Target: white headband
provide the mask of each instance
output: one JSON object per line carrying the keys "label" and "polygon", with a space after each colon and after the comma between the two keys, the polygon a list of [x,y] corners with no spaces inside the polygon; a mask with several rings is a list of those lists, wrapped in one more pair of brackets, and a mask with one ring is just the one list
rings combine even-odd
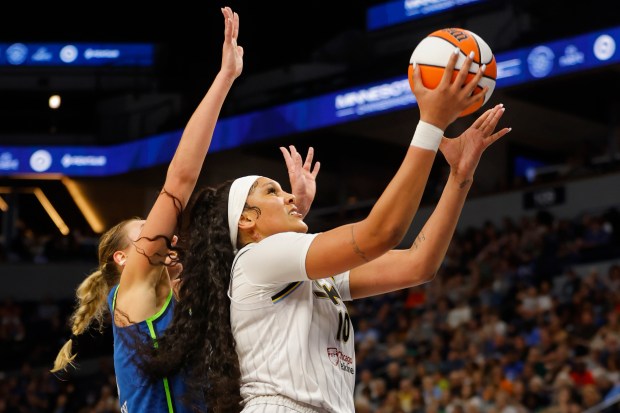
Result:
{"label": "white headband", "polygon": [[261,176],[253,175],[243,177],[239,178],[234,181],[231,186],[228,199],[228,218],[230,238],[234,252],[237,252],[238,223],[245,206],[249,191],[254,183]]}

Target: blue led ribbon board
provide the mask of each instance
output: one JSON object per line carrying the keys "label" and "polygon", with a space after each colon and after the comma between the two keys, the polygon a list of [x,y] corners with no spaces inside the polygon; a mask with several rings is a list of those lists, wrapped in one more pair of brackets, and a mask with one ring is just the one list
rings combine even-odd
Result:
{"label": "blue led ribbon board", "polygon": [[[416,103],[405,75],[399,77],[322,95],[236,116],[221,119],[216,126],[210,152],[216,152],[274,138],[308,131],[413,107]],[[40,173],[55,173],[70,176],[108,176],[168,163],[171,159],[183,131],[173,131],[167,133],[119,145],[104,147],[83,146],[17,147],[0,146],[0,176]],[[497,88],[505,87],[618,63],[620,59],[620,26],[571,38],[536,45],[495,55],[498,65]]]}

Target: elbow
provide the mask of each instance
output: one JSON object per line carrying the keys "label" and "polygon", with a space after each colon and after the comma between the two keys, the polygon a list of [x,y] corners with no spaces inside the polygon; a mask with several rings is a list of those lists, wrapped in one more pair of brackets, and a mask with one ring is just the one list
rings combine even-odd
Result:
{"label": "elbow", "polygon": [[432,271],[427,272],[423,273],[428,275],[424,276],[423,275],[422,283],[427,283],[433,281],[436,277],[438,270],[434,270]]}
{"label": "elbow", "polygon": [[382,228],[380,233],[378,237],[381,241],[382,245],[386,248],[386,251],[393,249],[399,246],[403,239],[406,234],[407,227],[406,229],[401,226],[394,226],[390,227]]}
{"label": "elbow", "polygon": [[[425,274],[425,278],[424,282],[429,282],[434,280],[441,266],[443,259],[439,261],[436,259],[428,259],[423,263],[422,270],[422,274]],[[438,258],[437,256],[432,258]]]}
{"label": "elbow", "polygon": [[438,266],[432,262],[421,262],[418,267],[416,271],[418,275],[416,280],[418,284],[424,284],[430,282],[434,280],[439,270]]}
{"label": "elbow", "polygon": [[400,243],[405,233],[402,228],[394,226],[370,226],[368,222],[361,221],[361,222],[351,227],[351,241],[356,250],[360,251],[367,261],[374,259],[397,247]]}
{"label": "elbow", "polygon": [[405,287],[409,288],[419,286],[430,282],[433,281],[437,273],[436,271],[428,271],[424,270],[424,272],[420,272],[419,274],[414,277],[414,279],[410,280],[407,286]]}
{"label": "elbow", "polygon": [[377,257],[397,247],[402,239],[398,231],[394,230],[385,229],[381,229],[381,230],[371,234],[369,238],[367,238],[371,241],[370,248],[367,250],[372,251],[373,256]]}

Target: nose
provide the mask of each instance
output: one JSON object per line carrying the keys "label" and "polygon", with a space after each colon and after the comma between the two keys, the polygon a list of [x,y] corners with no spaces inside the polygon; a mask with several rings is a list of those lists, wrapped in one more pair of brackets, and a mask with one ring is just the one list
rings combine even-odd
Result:
{"label": "nose", "polygon": [[286,193],[286,200],[287,204],[294,204],[296,199],[295,195]]}

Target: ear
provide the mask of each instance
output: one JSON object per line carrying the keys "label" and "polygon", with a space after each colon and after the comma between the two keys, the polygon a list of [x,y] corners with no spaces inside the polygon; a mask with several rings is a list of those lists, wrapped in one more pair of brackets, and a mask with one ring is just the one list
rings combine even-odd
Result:
{"label": "ear", "polygon": [[246,232],[249,230],[251,230],[255,227],[256,223],[255,219],[249,214],[248,214],[244,212],[240,217],[238,226],[240,231],[242,230]]}
{"label": "ear", "polygon": [[127,258],[126,254],[122,251],[117,251],[113,254],[113,258],[116,263],[122,267],[125,265],[126,259]]}

